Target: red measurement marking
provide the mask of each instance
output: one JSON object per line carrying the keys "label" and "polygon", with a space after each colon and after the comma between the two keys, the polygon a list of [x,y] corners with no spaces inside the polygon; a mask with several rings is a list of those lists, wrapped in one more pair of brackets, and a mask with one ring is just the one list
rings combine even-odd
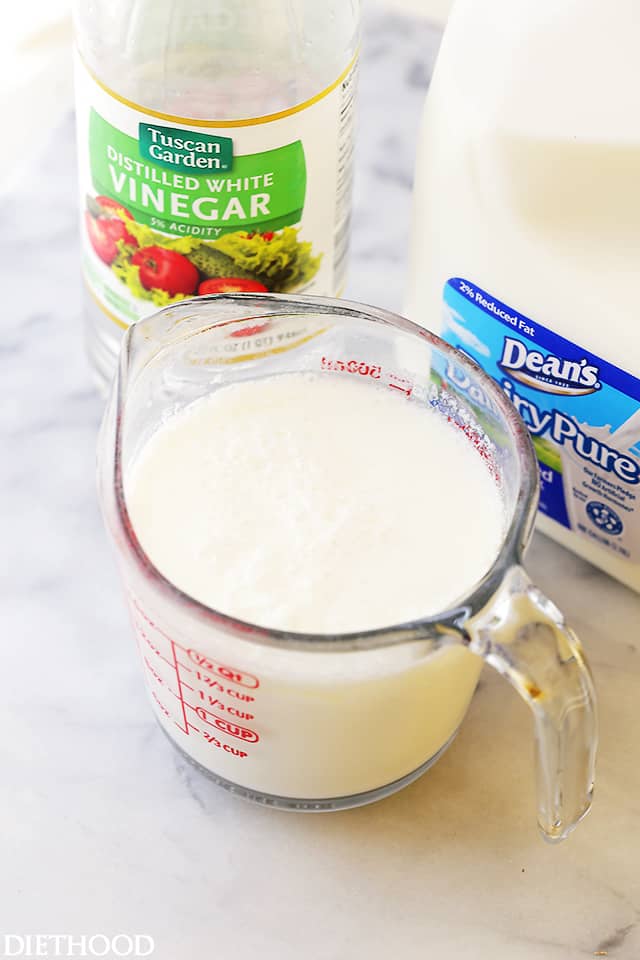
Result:
{"label": "red measurement marking", "polygon": [[130,595],[130,601],[135,609],[147,624],[160,634],[163,637],[170,642],[173,642],[169,636],[162,630],[157,625],[144,611],[140,606],[134,595]]}
{"label": "red measurement marking", "polygon": [[168,718],[171,719],[171,715],[170,712],[161,701],[155,692],[156,691],[151,691],[153,699],[154,699],[162,713]]}
{"label": "red measurement marking", "polygon": [[[149,675],[166,688],[180,704],[183,724],[174,721],[177,727],[189,736],[190,729],[200,733],[199,728],[187,720],[187,708],[193,710],[208,724],[229,735],[248,743],[256,742],[260,739],[257,733],[230,720],[225,719],[201,708],[196,708],[185,699],[184,689],[196,693],[204,700],[204,693],[182,679],[181,672],[186,670],[193,680],[193,673],[200,680],[241,701],[253,701],[253,696],[224,686],[180,660],[178,654],[183,653],[200,668],[221,678],[227,682],[254,690],[261,684],[258,678],[243,671],[218,662],[196,650],[183,647],[160,629],[140,608],[135,597],[130,596],[132,607],[151,628],[170,643],[172,659],[167,659],[151,641],[142,625],[132,617],[136,634],[144,640],[150,650],[174,670],[177,684],[177,693],[167,686],[167,682],[154,668],[147,657],[142,656]],[[219,704],[219,708],[240,719],[255,719],[253,714],[223,704],[209,697],[211,705]],[[165,715],[170,716],[166,707],[155,698]]]}
{"label": "red measurement marking", "polygon": [[178,688],[179,699],[181,706],[184,725],[184,731],[188,736],[189,730],[189,725],[187,720],[185,702],[183,697],[179,666],[176,655],[175,643],[171,640],[171,647]]}
{"label": "red measurement marking", "polygon": [[196,707],[195,711],[202,721],[214,727],[224,733],[248,743],[255,743],[259,741],[259,735],[254,731],[234,723],[224,718],[219,717],[202,707]]}
{"label": "red measurement marking", "polygon": [[153,643],[151,641],[140,625],[135,622],[135,619],[133,625],[136,630],[137,628],[138,635],[142,638],[153,654],[160,660],[164,660],[164,662],[169,664],[170,667],[173,667],[173,663],[162,655],[159,648]]}
{"label": "red measurement marking", "polygon": [[245,758],[248,756],[247,752],[240,749],[229,744],[224,744],[216,737],[206,731],[202,731],[204,738],[208,743],[225,752],[239,758]]}
{"label": "red measurement marking", "polygon": [[157,672],[146,657],[143,657],[143,659],[148,671],[151,675],[160,685],[164,685],[164,680]]}
{"label": "red measurement marking", "polygon": [[331,359],[323,356],[321,359],[321,369],[348,373],[379,380],[382,374],[382,369],[381,365],[375,364],[370,364],[363,360],[355,359]]}
{"label": "red measurement marking", "polygon": [[217,662],[193,649],[188,649],[187,653],[191,660],[198,666],[209,672],[217,675],[229,682],[235,683],[250,689],[255,689],[259,687],[259,680],[255,676]]}
{"label": "red measurement marking", "polygon": [[227,687],[219,681],[198,669],[195,673],[196,678],[203,683],[209,688],[228,695],[228,696],[243,702],[249,703],[255,701],[255,696],[235,689],[231,687]]}
{"label": "red measurement marking", "polygon": [[[133,628],[134,634],[138,639],[142,639],[153,653],[159,658],[163,660],[173,668],[173,663],[163,656],[160,650],[151,640],[141,623],[136,618],[134,611],[130,609],[130,618]],[[136,612],[140,613],[140,612],[136,605]]]}
{"label": "red measurement marking", "polygon": [[227,695],[243,702],[255,702],[255,697],[249,694],[242,693],[231,688],[226,688],[225,693],[226,691]]}
{"label": "red measurement marking", "polygon": [[402,393],[408,398],[411,396],[414,388],[413,382],[407,378],[405,378],[393,373],[388,373],[388,379],[387,386]]}
{"label": "red measurement marking", "polygon": [[173,668],[173,664],[171,660],[167,659],[160,651],[150,640],[144,631],[140,628],[140,634],[142,638],[145,642],[151,651],[161,660]]}
{"label": "red measurement marking", "polygon": [[224,712],[228,712],[232,716],[240,720],[255,720],[255,714],[240,710],[234,706],[229,706],[219,699],[203,690],[198,690],[197,693],[201,700],[207,704],[207,706],[217,708]]}

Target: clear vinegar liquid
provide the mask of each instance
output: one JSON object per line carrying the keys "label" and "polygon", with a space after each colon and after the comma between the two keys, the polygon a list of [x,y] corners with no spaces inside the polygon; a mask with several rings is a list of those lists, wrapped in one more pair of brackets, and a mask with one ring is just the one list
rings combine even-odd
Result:
{"label": "clear vinegar liquid", "polygon": [[[355,56],[359,44],[360,0],[262,0],[249,6],[230,0],[76,0],[74,12],[76,43],[82,59],[100,82],[125,100],[165,114],[193,119],[244,120],[272,114],[302,104],[331,85]],[[85,285],[84,314],[86,348],[100,388],[106,388],[114,372],[124,326],[103,311]],[[328,289],[315,291],[332,296],[337,291]]]}

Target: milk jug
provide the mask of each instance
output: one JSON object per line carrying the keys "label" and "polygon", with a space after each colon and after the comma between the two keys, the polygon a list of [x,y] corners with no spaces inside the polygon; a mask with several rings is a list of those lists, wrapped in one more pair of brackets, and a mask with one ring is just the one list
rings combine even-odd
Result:
{"label": "milk jug", "polygon": [[[640,588],[640,312],[634,296],[640,281],[640,57],[640,8],[635,0],[617,0],[614,17],[602,0],[456,0],[446,31],[427,100],[417,163],[408,315],[466,352],[496,379],[515,405],[532,434],[539,464],[541,492],[538,524],[544,532],[636,590]],[[463,394],[467,384],[452,371],[449,386]]]}

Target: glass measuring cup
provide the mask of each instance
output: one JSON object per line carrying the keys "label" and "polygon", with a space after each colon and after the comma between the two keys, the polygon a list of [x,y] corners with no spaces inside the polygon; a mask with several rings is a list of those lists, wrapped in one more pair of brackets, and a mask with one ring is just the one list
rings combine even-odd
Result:
{"label": "glass measuring cup", "polygon": [[[150,697],[158,721],[174,746],[218,783],[250,799],[289,809],[324,810],[359,805],[388,795],[421,775],[450,744],[468,707],[484,660],[506,677],[533,711],[536,743],[538,824],[545,839],[563,840],[590,808],[597,735],[593,684],[580,644],[555,606],[532,585],[520,562],[530,536],[537,506],[537,468],[529,436],[516,411],[495,384],[473,362],[429,332],[387,312],[338,300],[246,294],[205,297],[178,303],[131,327],[124,339],[119,368],[99,440],[99,491],[106,523],[116,547]],[[163,420],[203,395],[240,380],[301,371],[336,378],[357,378],[372,389],[391,389],[409,402],[429,405],[455,430],[461,430],[488,466],[503,495],[508,523],[499,554],[480,582],[447,610],[411,623],[349,635],[310,635],[267,629],[234,619],[193,599],[163,577],[143,551],[129,517],[124,493],[127,473],[139,450]]]}

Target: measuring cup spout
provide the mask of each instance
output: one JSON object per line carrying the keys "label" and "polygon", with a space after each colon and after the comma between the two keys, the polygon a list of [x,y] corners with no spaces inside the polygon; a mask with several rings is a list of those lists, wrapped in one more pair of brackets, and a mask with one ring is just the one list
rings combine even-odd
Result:
{"label": "measuring cup spout", "polygon": [[538,825],[545,840],[552,842],[564,840],[590,809],[593,790],[597,732],[597,716],[593,681],[579,641],[557,608],[531,582],[523,568],[517,565],[510,568],[500,588],[487,606],[466,624],[470,649],[479,655],[506,678],[528,704],[534,715],[536,749]]}

